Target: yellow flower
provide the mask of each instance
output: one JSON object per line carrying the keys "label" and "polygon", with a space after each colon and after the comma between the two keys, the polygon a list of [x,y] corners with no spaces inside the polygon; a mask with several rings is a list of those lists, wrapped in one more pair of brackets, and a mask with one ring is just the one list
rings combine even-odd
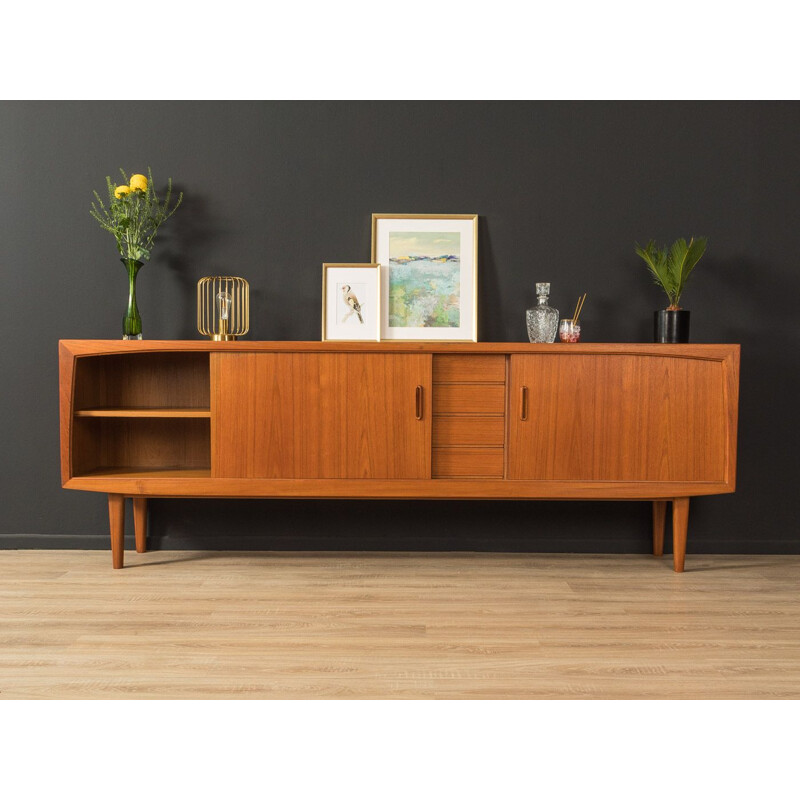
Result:
{"label": "yellow flower", "polygon": [[146,193],[148,182],[146,176],[139,174],[133,174],[130,179],[130,190],[139,190]]}
{"label": "yellow flower", "polygon": [[131,187],[124,185],[116,187],[114,192],[115,198],[119,199],[120,198],[127,194],[131,191]]}

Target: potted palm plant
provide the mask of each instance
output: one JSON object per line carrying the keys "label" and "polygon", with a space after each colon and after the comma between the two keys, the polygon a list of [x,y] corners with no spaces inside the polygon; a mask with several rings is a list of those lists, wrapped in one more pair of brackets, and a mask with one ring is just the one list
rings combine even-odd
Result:
{"label": "potted palm plant", "polygon": [[636,244],[635,251],[645,262],[656,283],[662,288],[669,298],[670,303],[667,309],[654,312],[654,341],[660,343],[683,343],[689,340],[690,311],[681,308],[679,303],[687,282],[694,268],[706,250],[707,241],[705,237],[692,238],[687,244],[686,239],[678,239],[669,247],[658,248],[652,240],[643,248]]}

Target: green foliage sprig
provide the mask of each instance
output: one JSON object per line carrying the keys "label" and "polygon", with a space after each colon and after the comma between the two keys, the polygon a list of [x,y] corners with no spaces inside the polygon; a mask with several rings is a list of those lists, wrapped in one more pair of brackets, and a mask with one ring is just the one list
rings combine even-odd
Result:
{"label": "green foliage sprig", "polygon": [[148,166],[147,175],[131,175],[130,180],[124,171],[120,169],[125,184],[114,184],[107,175],[108,206],[106,206],[97,191],[93,192],[97,202],[92,203],[90,214],[103,228],[114,236],[121,257],[143,261],[149,260],[152,247],[158,229],[175,212],[182,202],[183,194],[179,194],[174,205],[170,208],[172,197],[172,179],[168,179],[166,194],[163,203],[156,194],[151,171]]}
{"label": "green foliage sprig", "polygon": [[679,302],[688,280],[694,268],[706,250],[707,241],[705,237],[692,238],[687,244],[686,239],[678,239],[670,247],[658,248],[652,239],[644,249],[636,243],[635,251],[645,262],[656,283],[663,289],[669,298],[670,304],[667,310],[680,310]]}

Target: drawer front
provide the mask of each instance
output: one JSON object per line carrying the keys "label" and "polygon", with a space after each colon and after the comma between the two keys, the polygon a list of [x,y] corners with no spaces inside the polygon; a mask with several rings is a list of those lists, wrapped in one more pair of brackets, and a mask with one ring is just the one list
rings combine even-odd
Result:
{"label": "drawer front", "polygon": [[505,383],[505,355],[435,355],[433,359],[433,383],[470,383],[474,382]]}
{"label": "drawer front", "polygon": [[433,428],[433,447],[462,446],[503,447],[505,436],[505,422],[504,417],[498,416],[439,416],[435,418]]}
{"label": "drawer front", "polygon": [[433,453],[432,472],[433,478],[503,478],[504,472],[504,451],[502,447],[496,448],[474,448],[460,447],[458,448],[434,448]]}
{"label": "drawer front", "polygon": [[433,414],[483,414],[504,415],[505,405],[505,384],[435,384],[433,391]]}
{"label": "drawer front", "polygon": [[433,373],[432,478],[467,478],[502,479],[505,473],[506,403],[506,357],[502,355],[435,355],[433,361]]}

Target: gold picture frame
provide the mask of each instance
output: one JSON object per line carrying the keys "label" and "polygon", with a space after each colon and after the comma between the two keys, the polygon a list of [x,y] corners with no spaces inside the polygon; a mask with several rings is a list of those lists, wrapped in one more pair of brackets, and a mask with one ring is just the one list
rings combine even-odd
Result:
{"label": "gold picture frame", "polygon": [[[372,234],[371,257],[372,262],[381,264],[381,318],[380,337],[381,341],[478,342],[478,214],[388,214],[374,213],[372,217]],[[420,309],[408,308],[408,317],[418,323],[410,325],[391,325],[396,319],[393,315],[391,270],[415,262],[440,262],[451,267],[451,280],[456,259],[458,263],[458,312],[449,300],[445,301],[443,293],[436,310],[439,318],[458,318],[459,324],[428,325],[419,323],[430,304],[418,304]],[[400,243],[404,235],[408,237],[407,242],[413,241],[411,234],[424,237],[430,247],[434,246],[432,236],[442,233],[443,244],[435,247],[448,249],[447,239],[455,241],[454,234],[458,234],[459,254],[433,252],[414,255],[391,256],[395,249],[391,234],[398,234],[398,247],[409,246]]]}
{"label": "gold picture frame", "polygon": [[[322,290],[322,341],[380,341],[381,314],[380,310],[381,292],[381,272],[378,263],[323,263]],[[329,293],[332,283],[336,284],[338,292]],[[342,294],[345,285],[348,292]]]}

